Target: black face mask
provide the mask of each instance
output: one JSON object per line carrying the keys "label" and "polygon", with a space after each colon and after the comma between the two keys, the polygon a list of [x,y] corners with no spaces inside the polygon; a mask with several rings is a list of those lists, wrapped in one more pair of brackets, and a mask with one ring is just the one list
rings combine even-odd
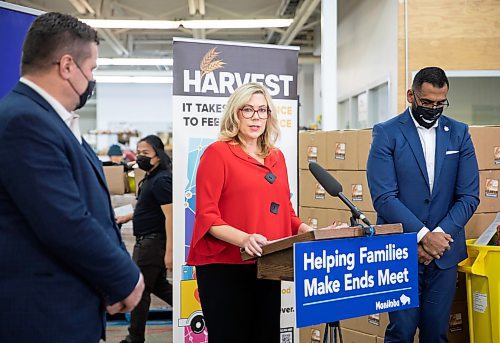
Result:
{"label": "black face mask", "polygon": [[139,168],[147,172],[151,170],[154,166],[151,164],[151,160],[152,158],[147,156],[139,155],[136,160],[137,164],[138,164]]}
{"label": "black face mask", "polygon": [[80,100],[79,104],[75,107],[75,110],[77,110],[83,107],[86,103],[88,99],[90,99],[93,93],[96,83],[96,81],[94,80],[90,80],[89,82],[88,80],[88,85],[85,91],[80,96]]}
{"label": "black face mask", "polygon": [[78,64],[75,61],[75,64],[78,68],[87,81],[88,83],[86,90],[81,94],[79,94],[73,85],[68,79],[69,82],[74,91],[79,95],[80,99],[79,104],[76,106],[74,110],[77,110],[83,107],[86,103],[88,99],[90,99],[93,93],[96,84],[96,80],[88,80]]}
{"label": "black face mask", "polygon": [[435,124],[442,114],[444,108],[429,108],[418,106],[415,101],[412,105],[412,114],[416,121],[422,126],[428,129],[432,127]]}

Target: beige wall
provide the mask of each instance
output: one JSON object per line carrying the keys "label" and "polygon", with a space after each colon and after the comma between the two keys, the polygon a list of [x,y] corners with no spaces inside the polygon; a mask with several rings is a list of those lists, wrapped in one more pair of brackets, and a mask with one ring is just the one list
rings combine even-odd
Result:
{"label": "beige wall", "polygon": [[[441,66],[445,71],[456,70],[500,70],[500,4],[498,0],[407,0],[408,58],[407,83],[411,82],[412,73],[426,66]],[[405,1],[399,1],[398,23],[398,108],[401,112],[406,105],[405,71],[406,67],[405,44]]]}

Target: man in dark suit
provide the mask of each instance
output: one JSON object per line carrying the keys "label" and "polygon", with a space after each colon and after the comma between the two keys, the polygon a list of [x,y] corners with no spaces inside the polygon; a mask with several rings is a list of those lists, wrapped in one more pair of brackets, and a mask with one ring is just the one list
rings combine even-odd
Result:
{"label": "man in dark suit", "polygon": [[467,256],[464,227],[479,204],[479,182],[477,161],[467,125],[442,115],[443,110],[448,106],[447,96],[449,83],[443,70],[436,67],[428,67],[419,71],[416,75],[411,89],[407,91],[407,99],[411,106],[402,114],[383,123],[373,126],[373,140],[367,166],[367,175],[370,189],[379,224],[392,223],[402,223],[405,232],[416,232],[418,243],[420,308],[389,313],[390,322],[387,328],[385,342],[412,342],[417,326],[420,330],[420,342],[447,342],[449,316],[456,286],[457,264]]}
{"label": "man in dark suit", "polygon": [[83,106],[93,89],[93,70],[96,66],[98,37],[94,29],[70,16],[56,13],[47,13],[37,18],[32,25],[24,42],[21,69],[21,80],[0,103],[0,231],[0,342],[98,342],[105,330],[105,307],[112,313],[131,311],[140,300],[144,286],[141,274],[126,252],[117,227],[101,165],[91,148],[81,137],[73,110]]}

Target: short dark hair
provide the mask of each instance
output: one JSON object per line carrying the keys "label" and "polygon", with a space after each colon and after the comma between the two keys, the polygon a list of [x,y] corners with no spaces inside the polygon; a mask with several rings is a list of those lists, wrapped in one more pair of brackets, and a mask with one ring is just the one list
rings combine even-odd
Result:
{"label": "short dark hair", "polygon": [[436,67],[427,67],[422,69],[415,75],[412,86],[412,90],[420,91],[423,83],[429,83],[438,88],[443,88],[445,83],[449,89],[449,84],[448,79],[443,69]]}
{"label": "short dark hair", "polygon": [[148,135],[140,140],[139,143],[141,142],[145,142],[149,144],[153,149],[160,160],[160,164],[166,169],[171,170],[172,168],[172,164],[171,159],[165,151],[164,149],[164,145],[162,141],[158,136],[154,135]]}
{"label": "short dark hair", "polygon": [[55,63],[65,54],[71,54],[75,59],[76,63],[80,63],[90,56],[89,44],[94,42],[99,44],[99,39],[97,33],[93,28],[74,17],[69,15],[54,12],[50,12],[39,16],[32,24],[25,39],[22,52],[21,71],[21,75],[45,70]]}

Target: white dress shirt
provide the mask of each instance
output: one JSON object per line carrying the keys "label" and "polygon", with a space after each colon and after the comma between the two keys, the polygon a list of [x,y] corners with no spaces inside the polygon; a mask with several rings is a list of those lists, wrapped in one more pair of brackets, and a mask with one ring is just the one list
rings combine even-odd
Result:
{"label": "white dress shirt", "polygon": [[[411,111],[411,107],[409,108],[410,115],[417,129],[423,151],[429,182],[429,186],[430,194],[432,195],[433,186],[434,184],[435,162],[436,140],[436,131],[438,126],[439,120],[430,128],[428,129],[420,125],[414,118]],[[417,234],[417,241],[419,242],[430,230],[424,225]],[[444,232],[440,226],[431,231],[436,232]]]}
{"label": "white dress shirt", "polygon": [[39,86],[33,82],[21,76],[20,81],[31,88],[36,92],[49,103],[49,104],[56,112],[67,125],[81,145],[82,139],[80,131],[79,122],[79,115],[73,112],[68,112],[60,102],[58,101]]}

